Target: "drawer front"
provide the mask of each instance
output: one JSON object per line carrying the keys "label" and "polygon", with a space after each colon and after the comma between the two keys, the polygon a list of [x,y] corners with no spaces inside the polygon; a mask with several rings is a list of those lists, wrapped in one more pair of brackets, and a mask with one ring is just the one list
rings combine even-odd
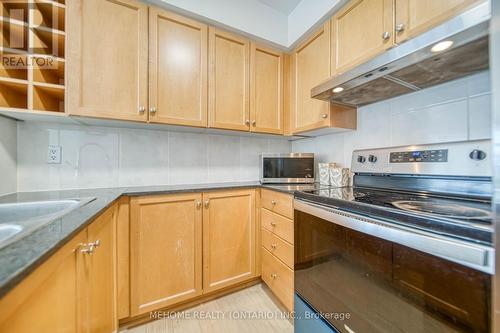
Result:
{"label": "drawer front", "polygon": [[288,266],[289,268],[293,269],[294,259],[294,249],[292,245],[273,234],[268,230],[262,227],[262,246]]}
{"label": "drawer front", "polygon": [[264,189],[262,189],[261,194],[261,201],[262,207],[281,215],[286,217],[290,219],[294,219],[293,202],[293,196],[288,194],[278,192]]}
{"label": "drawer front", "polygon": [[289,311],[293,311],[293,297],[294,293],[293,276],[293,271],[280,261],[264,248],[262,246],[262,278],[274,294],[284,305]]}
{"label": "drawer front", "polygon": [[263,208],[261,211],[261,222],[263,227],[269,231],[280,237],[286,241],[292,244],[294,243],[294,230],[293,221]]}

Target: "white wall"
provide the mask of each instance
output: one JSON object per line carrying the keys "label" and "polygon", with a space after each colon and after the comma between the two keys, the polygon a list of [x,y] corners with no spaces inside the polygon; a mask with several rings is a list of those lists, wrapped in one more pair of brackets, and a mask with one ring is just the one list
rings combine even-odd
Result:
{"label": "white wall", "polygon": [[[18,191],[33,191],[55,189],[94,188],[124,186],[177,184],[259,180],[259,154],[265,152],[289,152],[292,144],[283,138],[272,139],[257,137],[218,135],[88,126],[66,125],[45,123],[23,122],[18,124]],[[48,144],[62,146],[62,165],[46,164]]]}
{"label": "white wall", "polygon": [[17,186],[17,126],[16,121],[0,116],[0,176],[1,174],[0,183],[0,195],[16,192]]}
{"label": "white wall", "polygon": [[352,152],[356,149],[374,148],[404,145],[484,139],[491,138],[491,99],[489,71],[420,91],[363,107],[358,110],[358,131],[353,131],[294,141],[292,145],[292,152],[314,152],[318,162],[336,162],[350,168]]}

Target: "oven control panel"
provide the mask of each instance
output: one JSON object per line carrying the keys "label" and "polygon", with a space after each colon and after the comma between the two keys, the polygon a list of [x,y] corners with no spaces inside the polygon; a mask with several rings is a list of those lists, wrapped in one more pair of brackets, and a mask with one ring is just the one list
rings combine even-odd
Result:
{"label": "oven control panel", "polygon": [[400,163],[423,162],[448,162],[448,149],[441,149],[437,150],[424,150],[416,151],[394,152],[390,152],[390,163]]}

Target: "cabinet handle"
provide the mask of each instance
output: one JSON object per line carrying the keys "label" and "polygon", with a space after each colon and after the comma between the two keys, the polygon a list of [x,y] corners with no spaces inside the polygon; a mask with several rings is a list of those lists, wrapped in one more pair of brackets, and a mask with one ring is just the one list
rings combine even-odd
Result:
{"label": "cabinet handle", "polygon": [[256,121],[254,120],[253,119],[252,124],[255,128],[256,124]]}
{"label": "cabinet handle", "polygon": [[206,200],[204,204],[205,208],[209,208],[209,200]]}
{"label": "cabinet handle", "polygon": [[271,244],[271,248],[274,249],[278,248],[277,247],[277,244]]}
{"label": "cabinet handle", "polygon": [[147,109],[143,106],[142,106],[140,107],[139,108],[139,113],[144,113],[146,110]]}
{"label": "cabinet handle", "polygon": [[272,205],[276,205],[276,201],[274,200],[272,200],[271,203]]}
{"label": "cabinet handle", "polygon": [[274,222],[272,222],[270,223],[272,227],[276,227],[276,223]]}
{"label": "cabinet handle", "polygon": [[250,125],[250,120],[246,120],[245,123],[246,125]]}
{"label": "cabinet handle", "polygon": [[95,249],[93,245],[87,244],[83,244],[80,246],[84,247],[79,251],[83,254],[85,254],[92,255]]}
{"label": "cabinet handle", "polygon": [[197,209],[201,208],[201,202],[199,201],[196,202],[196,207]]}
{"label": "cabinet handle", "polygon": [[405,25],[402,23],[398,24],[397,24],[395,28],[395,31],[398,32],[403,32],[405,29]]}
{"label": "cabinet handle", "polygon": [[88,244],[88,246],[93,246],[91,247],[97,248],[101,245],[101,241],[99,240],[95,240],[97,241]]}
{"label": "cabinet handle", "polygon": [[327,114],[323,114],[320,116],[324,119],[325,119],[329,116]]}
{"label": "cabinet handle", "polygon": [[155,114],[157,111],[156,107],[151,107],[149,111],[151,114]]}
{"label": "cabinet handle", "polygon": [[385,40],[388,40],[391,36],[390,32],[386,31],[382,34],[382,38]]}
{"label": "cabinet handle", "polygon": [[275,279],[279,276],[275,273],[273,274],[271,274],[271,278],[274,279]]}

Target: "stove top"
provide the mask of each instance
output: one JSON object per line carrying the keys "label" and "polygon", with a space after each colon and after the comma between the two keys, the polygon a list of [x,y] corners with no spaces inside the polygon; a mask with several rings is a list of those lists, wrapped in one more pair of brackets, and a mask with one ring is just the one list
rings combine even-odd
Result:
{"label": "stove top", "polygon": [[492,241],[492,224],[491,201],[486,199],[482,200],[475,200],[457,197],[399,191],[382,190],[370,188],[356,187],[320,189],[296,192],[296,197],[321,204],[327,205],[354,213],[381,219],[395,223],[449,236],[482,243],[490,245]]}

